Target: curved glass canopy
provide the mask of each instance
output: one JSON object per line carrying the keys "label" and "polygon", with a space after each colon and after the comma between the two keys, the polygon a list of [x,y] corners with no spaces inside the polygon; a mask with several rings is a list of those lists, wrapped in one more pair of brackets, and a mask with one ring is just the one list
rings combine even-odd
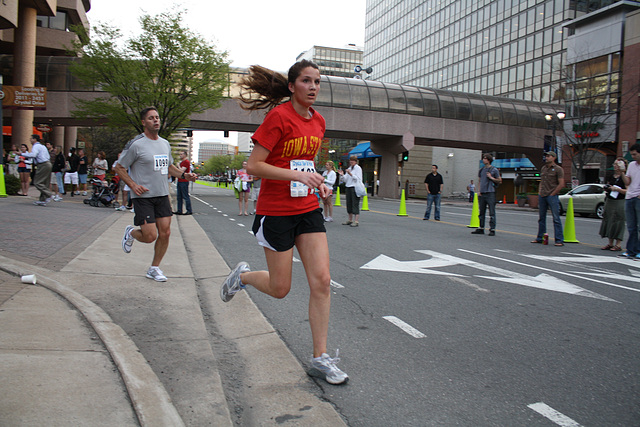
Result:
{"label": "curved glass canopy", "polygon": [[315,105],[407,114],[518,126],[523,127],[546,128],[545,114],[554,114],[560,109],[558,105],[513,99],[443,90],[423,88],[350,78],[322,75],[321,90]]}

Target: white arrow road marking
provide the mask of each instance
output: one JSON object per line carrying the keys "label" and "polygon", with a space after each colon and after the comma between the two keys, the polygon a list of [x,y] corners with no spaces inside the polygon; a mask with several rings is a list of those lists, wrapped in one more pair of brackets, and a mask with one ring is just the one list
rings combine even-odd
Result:
{"label": "white arrow road marking", "polygon": [[330,283],[330,285],[334,287],[339,289],[344,288],[344,286],[338,283],[333,280],[331,280]]}
{"label": "white arrow road marking", "polygon": [[444,258],[442,254],[434,252],[432,258],[424,260],[412,261],[400,261],[382,254],[359,268],[366,269],[401,272],[430,274],[435,275],[454,276],[463,277],[462,275],[434,270],[430,270],[431,268],[451,266],[459,263]]}
{"label": "white arrow road marking", "polygon": [[[591,291],[585,289],[545,273],[542,273],[535,277],[513,272],[463,259],[462,261],[466,264],[483,270],[487,272],[501,275],[506,277],[485,276],[481,275],[474,276],[490,279],[543,289],[599,299],[607,301],[617,302],[617,301]],[[543,269],[542,267],[530,265],[515,261],[501,258],[482,253],[459,249],[460,251],[488,258],[496,259],[527,267],[534,268]],[[582,277],[559,271],[555,271],[555,273],[563,274],[582,279]]]}
{"label": "white arrow road marking", "polygon": [[528,405],[528,407],[538,413],[547,418],[556,424],[563,427],[581,427],[581,425],[572,419],[557,411],[542,402],[537,403]]}
{"label": "white arrow road marking", "polygon": [[383,320],[384,319],[390,322],[401,329],[408,334],[416,338],[424,338],[427,336],[400,319],[395,316],[383,316]]}
{"label": "white arrow road marking", "polygon": [[574,262],[581,263],[607,263],[605,264],[617,263],[640,268],[640,262],[627,258],[621,258],[609,256],[582,254],[571,254],[571,256],[555,256],[539,255],[527,253],[522,253],[514,251],[502,250],[496,250],[498,251],[508,253],[512,253],[523,257],[530,258],[542,261],[548,261],[562,263]]}
{"label": "white arrow road marking", "polygon": [[[537,276],[530,276],[499,268],[465,259],[450,256],[446,256],[453,260],[458,260],[458,263],[479,269],[489,273],[500,275],[506,277],[500,277],[480,275],[474,277],[478,277],[542,289],[582,296],[611,301],[616,301],[609,298],[590,291],[550,275],[543,273]],[[460,249],[461,251],[477,255],[483,257],[489,257],[500,260],[507,261],[497,257],[489,256],[485,254]],[[418,252],[430,255],[432,251],[419,250]],[[526,264],[512,261],[511,262],[521,265],[526,266]]]}
{"label": "white arrow road marking", "polygon": [[[584,275],[598,275],[598,274],[583,272],[567,272],[560,270],[554,270],[554,273],[561,274],[580,279],[590,281],[608,286],[632,291],[636,292],[640,292],[640,289],[619,285],[612,283],[603,281],[588,277]],[[514,261],[488,255],[484,255],[484,256],[501,260],[526,266],[539,269],[549,270],[549,268],[521,263]],[[546,261],[557,261],[552,257],[544,257]],[[610,277],[614,276],[614,273],[608,273],[608,271],[604,277]],[[633,276],[637,277],[639,273],[630,270]],[[564,263],[568,261],[565,257],[561,257]],[[628,277],[625,279],[628,280],[635,281]],[[470,252],[465,250],[459,249],[462,251]],[[519,255],[518,253],[514,252],[514,254]]]}

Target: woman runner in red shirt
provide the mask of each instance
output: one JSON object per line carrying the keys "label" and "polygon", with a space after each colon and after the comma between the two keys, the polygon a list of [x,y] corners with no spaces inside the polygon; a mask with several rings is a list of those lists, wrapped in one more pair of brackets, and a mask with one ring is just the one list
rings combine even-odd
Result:
{"label": "woman runner in red shirt", "polygon": [[[250,93],[239,97],[247,110],[270,109],[261,125],[253,136],[254,148],[248,160],[247,173],[263,178],[253,229],[260,245],[264,247],[268,271],[251,271],[247,262],[240,262],[232,271],[221,287],[221,297],[224,302],[230,301],[234,294],[249,285],[275,298],[283,298],[290,292],[292,277],[293,247],[296,247],[303,263],[310,287],[309,318],[313,342],[312,375],[320,376],[333,385],[347,383],[348,376],[335,365],[340,361],[327,355],[327,342],[330,305],[330,261],[323,215],[313,190],[317,188],[322,199],[329,193],[321,175],[316,172],[313,161],[320,147],[325,130],[325,119],[311,107],[319,95],[320,73],[316,64],[305,59],[291,66],[287,78],[263,67],[251,66],[249,75],[243,78],[240,85]],[[281,103],[285,98],[290,98],[289,102]],[[251,97],[258,93],[259,98]]]}

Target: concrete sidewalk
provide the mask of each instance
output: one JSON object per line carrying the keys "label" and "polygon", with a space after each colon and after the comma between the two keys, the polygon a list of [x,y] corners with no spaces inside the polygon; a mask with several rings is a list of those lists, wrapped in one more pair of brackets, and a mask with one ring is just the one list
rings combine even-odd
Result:
{"label": "concrete sidewalk", "polygon": [[[144,277],[153,253],[153,246],[134,242],[132,254],[125,254],[121,247],[122,230],[133,221],[133,214],[83,205],[81,196],[45,207],[32,206],[33,197],[0,198],[0,234],[12,236],[21,228],[7,218],[24,221],[24,229],[33,232],[38,244],[22,243],[15,249],[9,239],[0,253],[0,319],[0,425],[160,425],[275,425],[287,422],[300,426],[346,425],[332,406],[321,399],[321,391],[245,293],[240,293],[230,305],[220,302],[218,291],[230,269],[192,216],[173,217],[171,243],[161,266],[169,280],[160,284]],[[99,216],[99,221],[86,232],[73,235],[58,232],[56,220],[89,221]],[[20,275],[36,274],[38,282],[35,286],[20,283]]]}

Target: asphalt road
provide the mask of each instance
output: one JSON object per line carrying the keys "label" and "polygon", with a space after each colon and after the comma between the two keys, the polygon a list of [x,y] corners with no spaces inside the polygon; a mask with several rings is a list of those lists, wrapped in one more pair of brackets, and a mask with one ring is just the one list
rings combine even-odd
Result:
{"label": "asphalt road", "polygon": [[[616,258],[614,253],[598,249],[604,244],[598,235],[599,219],[575,217],[576,236],[582,243],[556,247],[530,244],[537,230],[537,212],[520,209],[498,209],[497,237],[470,235],[471,204],[442,205],[442,221],[423,221],[424,203],[407,203],[407,217],[397,217],[399,202],[369,199],[370,212],[363,212],[358,229],[340,225],[346,216],[345,208],[335,208],[336,222],[327,224],[334,283],[329,348],[340,348],[341,366],[352,378],[348,385],[337,387],[318,381],[323,396],[335,405],[350,426],[494,426],[498,425],[521,426],[640,426],[640,360],[637,355],[640,344],[640,262]],[[237,217],[238,205],[231,191],[196,186],[192,195],[196,219],[230,266],[244,259],[255,269],[266,268],[263,252],[250,231],[254,216]],[[308,291],[302,263],[294,262],[294,287],[285,300],[275,300],[250,289],[250,295],[296,356],[306,364],[311,350],[307,311]]]}

